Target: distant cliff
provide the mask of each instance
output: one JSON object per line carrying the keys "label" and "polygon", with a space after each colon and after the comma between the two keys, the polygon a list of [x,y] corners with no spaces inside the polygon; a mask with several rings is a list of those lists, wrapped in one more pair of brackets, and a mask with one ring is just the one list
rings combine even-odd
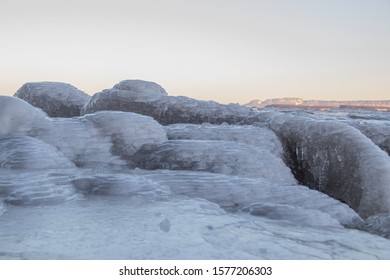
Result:
{"label": "distant cliff", "polygon": [[335,101],[313,100],[304,100],[301,98],[277,98],[275,99],[269,99],[262,101],[258,100],[254,100],[244,105],[245,106],[253,108],[276,107],[286,107],[309,108],[342,108],[371,109],[378,110],[376,109],[390,110],[390,100],[380,100],[370,101],[366,100],[350,101]]}

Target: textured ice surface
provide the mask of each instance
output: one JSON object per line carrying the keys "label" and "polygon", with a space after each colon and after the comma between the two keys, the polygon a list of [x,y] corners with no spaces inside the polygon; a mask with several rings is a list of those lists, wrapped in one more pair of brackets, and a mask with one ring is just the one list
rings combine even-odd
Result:
{"label": "textured ice surface", "polygon": [[216,205],[205,200],[176,197],[161,199],[142,199],[138,197],[110,196],[90,196],[84,200],[37,207],[21,207],[9,206],[6,212],[0,217],[1,226],[0,237],[1,258],[38,259],[390,259],[390,240],[359,231],[337,227],[319,228],[289,225],[264,218],[251,216],[247,213],[235,214],[227,213]]}
{"label": "textured ice surface", "polygon": [[4,203],[0,201],[0,216],[4,213],[5,209]]}
{"label": "textured ice surface", "polygon": [[225,174],[239,175],[244,177],[265,178],[281,183],[288,183],[292,184],[296,182],[290,170],[285,164],[282,159],[277,157],[267,150],[255,146],[232,142],[224,141],[194,140],[171,140],[159,145],[145,145],[131,158],[138,166],[145,169],[160,169],[183,170],[206,171]]}
{"label": "textured ice surface", "polygon": [[89,100],[90,96],[69,84],[57,82],[37,82],[35,83],[25,83],[15,94],[15,96],[28,102],[34,106],[40,108],[52,117],[71,117],[80,115],[80,110]]}
{"label": "textured ice surface", "polygon": [[237,123],[247,118],[252,113],[250,109],[236,104],[224,105],[211,101],[202,101],[182,96],[167,96],[165,90],[154,83],[137,80],[127,80],[121,82],[113,88],[95,94],[86,105],[82,108],[81,113],[84,114],[105,110],[128,111],[150,116],[157,120],[160,124],[188,123],[192,123],[199,124],[205,122],[220,124],[224,122],[231,123]]}
{"label": "textured ice surface", "polygon": [[158,183],[147,178],[135,172],[127,172],[131,174],[121,173],[104,173],[101,171],[97,174],[93,172],[83,173],[72,180],[72,183],[76,190],[86,195],[92,194],[101,195],[110,195],[133,196],[155,198],[159,198],[171,194],[171,191],[169,187]]}
{"label": "textured ice surface", "polygon": [[80,195],[75,190],[71,178],[76,170],[68,169],[51,169],[44,171],[40,170],[32,171],[25,170],[9,171],[6,172],[0,168],[0,198],[6,202],[11,204],[22,205],[32,205],[34,206],[58,203],[71,200],[79,199]]}
{"label": "textured ice surface", "polygon": [[230,125],[226,124],[220,125],[213,125],[205,123],[200,125],[192,124],[175,124],[167,126],[166,127],[168,138],[172,140],[188,139],[197,140],[212,140],[229,141],[251,145],[263,148],[280,157],[283,153],[283,149],[279,140],[273,131],[266,127],[243,125]]}
{"label": "textured ice surface", "polygon": [[[252,179],[220,174],[215,174],[203,172],[179,171],[158,170],[156,171],[143,171],[143,176],[148,179],[170,188],[173,193],[194,198],[202,198],[216,203],[224,209],[232,211],[238,211],[249,207],[254,204],[259,205],[272,203],[275,207],[290,206],[297,207],[310,216],[313,220],[317,217],[319,212],[323,213],[320,217],[324,218],[323,224],[333,225],[340,224],[350,227],[359,227],[362,222],[361,218],[348,206],[320,192],[312,190],[307,187],[298,185],[283,185],[264,179]],[[298,222],[297,220],[291,221],[295,224],[309,224],[303,215]],[[281,220],[289,221],[288,216],[278,218]]]}
{"label": "textured ice surface", "polygon": [[33,170],[36,169],[65,168],[75,167],[72,161],[67,158],[54,147],[34,138],[25,136],[20,136],[18,137],[14,137],[0,138],[0,168]]}
{"label": "textured ice surface", "polygon": [[295,225],[312,226],[321,227],[328,226],[339,226],[338,220],[330,219],[329,215],[321,211],[313,210],[309,211],[299,206],[295,206],[280,204],[274,204],[265,202],[251,205],[243,210],[249,212],[251,215],[256,216],[265,217],[270,219],[277,220],[286,221]]}
{"label": "textured ice surface", "polygon": [[271,126],[283,140],[295,177],[303,184],[319,190],[347,203],[364,218],[376,214],[390,212],[390,190],[389,186],[390,178],[390,159],[388,155],[355,128],[339,122],[331,121],[318,121],[306,118],[294,117],[286,115],[273,118]]}

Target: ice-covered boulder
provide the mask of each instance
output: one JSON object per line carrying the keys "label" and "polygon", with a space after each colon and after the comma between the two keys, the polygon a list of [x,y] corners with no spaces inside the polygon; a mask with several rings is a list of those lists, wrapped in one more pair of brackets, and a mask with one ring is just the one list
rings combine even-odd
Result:
{"label": "ice-covered boulder", "polygon": [[120,82],[113,87],[115,89],[129,91],[137,95],[140,94],[145,96],[149,96],[152,98],[155,96],[166,96],[168,95],[164,88],[163,88],[159,85],[157,83],[153,82],[138,80],[125,80]]}
{"label": "ice-covered boulder", "polygon": [[128,112],[119,112],[103,111],[93,114],[89,114],[82,117],[70,118],[61,118],[49,120],[45,126],[35,130],[31,135],[41,140],[54,146],[79,166],[88,167],[116,167],[133,166],[129,158],[132,155],[145,144],[159,144],[167,141],[166,133],[163,127],[150,117]]}
{"label": "ice-covered boulder", "polygon": [[69,84],[57,82],[36,82],[34,83],[25,83],[15,94],[15,96],[28,102],[34,106],[40,108],[44,111],[51,117],[72,117],[80,115],[80,110],[89,100],[90,96],[73,86]]}
{"label": "ice-covered boulder", "polygon": [[101,168],[108,167],[122,167],[126,166],[126,162],[122,160],[119,156],[113,155],[112,151],[113,147],[113,143],[111,141],[111,135],[105,135],[91,122],[80,117],[76,118],[60,118],[50,119],[42,126],[33,130],[29,135],[38,139],[55,147],[69,159],[79,167],[97,167]]}
{"label": "ice-covered boulder", "polygon": [[102,92],[96,93],[82,109],[81,114],[93,113],[97,111],[108,110],[124,111],[133,112],[153,117],[157,121],[162,124],[187,123],[192,123],[199,124],[205,122],[219,124],[224,122],[231,123],[236,123],[246,119],[251,112],[251,109],[235,104],[224,105],[211,101],[202,101],[182,96],[168,96],[164,89],[155,83],[138,80],[125,80],[116,85],[111,89],[103,90]]}
{"label": "ice-covered boulder", "polygon": [[25,133],[29,131],[35,126],[41,122],[45,121],[46,114],[42,111],[34,107],[28,103],[20,99],[14,97],[6,96],[0,96],[0,137],[21,134]]}
{"label": "ice-covered boulder", "polygon": [[185,170],[204,171],[225,174],[229,174],[255,178],[266,178],[276,182],[292,184],[296,182],[290,171],[281,158],[277,157],[267,150],[253,146],[244,144],[225,141],[185,140],[172,140],[158,145],[145,145],[131,158],[139,167],[152,170],[156,169]]}
{"label": "ice-covered boulder", "polygon": [[[81,167],[123,167],[127,165],[134,166],[128,159],[144,144],[158,144],[167,141],[165,129],[157,122],[150,117],[128,112],[118,112],[108,111],[89,114],[82,117],[66,118],[49,118],[43,111],[16,97],[0,96],[0,137],[30,136],[30,142],[37,143],[38,139],[42,141],[41,146],[45,144],[58,151],[65,157]],[[19,152],[26,154],[28,147],[23,147],[23,143],[18,140],[18,145],[14,144],[16,156]],[[16,151],[19,146],[20,150]]]}
{"label": "ice-covered boulder", "polygon": [[281,157],[283,153],[283,148],[279,139],[273,131],[266,127],[246,125],[230,125],[226,124],[218,125],[213,125],[205,123],[201,125],[191,124],[175,124],[167,126],[166,127],[168,138],[172,140],[181,140],[185,139],[192,140],[210,140],[229,141],[251,145],[259,147],[267,150],[279,157]]}
{"label": "ice-covered boulder", "polygon": [[160,144],[168,140],[167,135],[163,127],[156,121],[150,117],[134,113],[128,112],[103,111],[86,115],[82,118],[93,123],[96,128],[104,135],[109,136],[113,146],[112,152],[115,154],[127,159],[140,149],[143,145],[150,144]]}
{"label": "ice-covered boulder", "polygon": [[300,183],[321,191],[348,204],[364,218],[379,213],[390,213],[390,157],[357,129],[342,123],[333,121],[319,121],[295,116],[283,115],[271,119],[271,127],[281,138],[287,153],[287,159],[294,174]]}

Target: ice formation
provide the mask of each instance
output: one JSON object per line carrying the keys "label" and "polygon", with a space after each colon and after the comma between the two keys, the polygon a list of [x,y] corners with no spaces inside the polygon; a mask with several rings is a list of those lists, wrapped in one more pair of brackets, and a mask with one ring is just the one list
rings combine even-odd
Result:
{"label": "ice formation", "polygon": [[[307,213],[311,213],[312,217],[317,217],[319,212],[323,213],[324,223],[332,226],[341,224],[350,227],[360,227],[362,222],[361,218],[348,206],[320,192],[312,190],[307,187],[298,185],[282,185],[276,182],[265,179],[253,179],[221,174],[214,174],[206,172],[180,171],[156,170],[158,171],[143,171],[143,177],[148,179],[161,185],[169,187],[173,193],[187,196],[193,198],[202,198],[212,202],[216,203],[225,210],[234,212],[250,208],[251,206],[271,203],[275,206],[279,207],[286,206],[296,207]],[[302,216],[300,221],[292,222],[297,225],[302,224],[310,224]],[[278,218],[288,222],[287,216]]]}
{"label": "ice formation", "polygon": [[50,116],[53,117],[71,117],[80,115],[80,109],[87,103],[90,98],[91,97],[70,84],[55,82],[36,82],[34,83],[25,83],[15,94],[15,96],[24,100],[36,107],[40,108]]}
{"label": "ice formation", "polygon": [[355,128],[339,122],[331,121],[318,121],[306,118],[294,117],[283,115],[275,118],[271,121],[271,127],[281,138],[288,153],[289,164],[292,168],[295,176],[301,183],[323,192],[333,197],[345,202],[358,212],[364,218],[379,213],[390,213],[390,190],[389,186],[390,178],[390,159],[388,155]]}
{"label": "ice formation", "polygon": [[247,118],[251,113],[251,109],[234,104],[224,105],[211,101],[202,101],[182,96],[168,96],[164,89],[154,83],[138,80],[125,80],[114,86],[114,87],[95,94],[86,105],[82,108],[81,113],[84,114],[105,110],[112,110],[133,112],[153,117],[157,121],[162,124],[187,123],[192,123],[199,124],[205,122],[220,124],[224,122],[231,123],[237,123]]}
{"label": "ice formation", "polygon": [[[337,112],[252,110],[236,105],[225,105],[182,97],[169,96],[161,86],[150,82],[126,80],[94,96],[82,110],[82,117],[72,112],[67,118],[47,116],[43,111],[16,97],[0,96],[0,258],[35,259],[320,259],[390,259],[389,210],[390,159],[388,153],[388,121],[385,117],[361,112],[353,118],[346,112]],[[69,91],[69,95],[56,94],[52,104],[72,105],[78,93]],[[40,83],[34,96],[39,104],[46,104],[47,87]]]}
{"label": "ice formation", "polygon": [[167,126],[166,127],[167,134],[169,139],[174,140],[186,139],[189,140],[209,140],[228,141],[246,144],[256,146],[271,152],[278,157],[282,157],[283,152],[283,148],[280,141],[274,132],[265,126],[241,125],[230,125],[226,124],[218,125],[213,125],[205,123],[201,125],[191,124],[175,124]]}
{"label": "ice formation", "polygon": [[287,183],[292,184],[296,182],[288,167],[284,163],[281,159],[277,157],[267,150],[245,144],[223,141],[195,140],[171,140],[159,145],[144,145],[131,159],[140,167],[146,169],[191,170],[198,171],[206,171],[216,173],[238,175],[245,177],[256,178],[266,178],[281,183]]}

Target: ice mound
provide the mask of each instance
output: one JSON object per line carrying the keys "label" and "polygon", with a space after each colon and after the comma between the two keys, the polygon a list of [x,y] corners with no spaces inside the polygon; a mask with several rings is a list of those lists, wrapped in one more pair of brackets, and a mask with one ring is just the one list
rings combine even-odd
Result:
{"label": "ice mound", "polygon": [[0,137],[13,135],[18,134],[23,134],[31,130],[35,126],[41,122],[45,120],[45,113],[26,102],[20,99],[14,97],[6,96],[0,96]]}
{"label": "ice mound", "polygon": [[79,167],[105,167],[124,166],[127,164],[117,156],[114,156],[111,151],[113,145],[110,140],[110,137],[100,133],[100,132],[94,125],[94,124],[81,118],[59,118],[49,120],[42,126],[33,130],[30,135],[57,148],[58,150]]}
{"label": "ice mound", "polygon": [[57,82],[38,82],[34,83],[26,83],[13,95],[24,100],[36,107],[40,108],[47,113],[50,117],[71,117],[80,115],[80,109],[87,103],[90,98],[90,96],[69,84]]}
{"label": "ice mound", "polygon": [[185,139],[198,140],[210,140],[229,141],[251,145],[259,147],[267,150],[279,157],[281,157],[283,153],[283,148],[280,141],[273,131],[266,127],[246,125],[229,125],[225,124],[219,125],[213,125],[205,123],[201,125],[189,124],[175,124],[167,126],[166,127],[168,138],[172,140],[181,140]]}
{"label": "ice mound", "polygon": [[120,82],[113,87],[115,89],[128,91],[132,92],[136,95],[137,94],[149,95],[152,99],[155,96],[166,96],[168,95],[164,88],[163,88],[159,85],[157,83],[153,82],[138,80],[125,80]]}
{"label": "ice mound", "polygon": [[157,121],[162,124],[187,123],[192,123],[199,124],[205,122],[219,124],[224,122],[231,123],[236,123],[245,119],[249,116],[252,111],[248,108],[234,104],[224,105],[211,101],[201,101],[182,96],[167,96],[164,89],[154,83],[138,80],[125,80],[111,88],[95,94],[85,106],[81,109],[81,114],[92,113],[98,111],[109,110],[133,112],[153,117]]}
{"label": "ice mound", "polygon": [[35,138],[24,136],[20,136],[18,137],[14,137],[0,138],[0,168],[24,170],[44,169],[61,168],[72,168],[76,166],[73,163],[55,148]]}
{"label": "ice mound", "polygon": [[[89,114],[82,117],[64,118],[49,118],[40,110],[20,99],[13,97],[0,96],[0,137],[27,136],[31,138],[22,138],[13,144],[8,141],[7,148],[13,147],[16,154],[19,147],[26,154],[34,160],[33,156],[38,157],[40,152],[43,161],[46,148],[49,156],[46,166],[50,167],[51,154],[56,150],[58,158],[66,158],[73,162],[79,167],[97,167],[101,168],[128,167],[134,166],[129,159],[140,147],[146,144],[159,144],[167,141],[166,133],[163,127],[150,117],[128,112],[118,112],[108,111]],[[2,165],[11,164],[8,156],[7,162]],[[26,140],[32,142],[25,145]]]}
{"label": "ice mound", "polygon": [[182,170],[207,171],[217,173],[237,175],[255,178],[266,178],[281,183],[294,184],[296,182],[290,170],[281,159],[277,157],[267,150],[249,145],[238,143],[223,141],[189,140],[171,140],[159,145],[145,145],[131,158],[138,166],[145,169],[159,169]]}
{"label": "ice mound", "polygon": [[278,116],[271,120],[271,127],[281,138],[287,152],[290,166],[296,178],[303,184],[323,192],[335,198],[345,202],[358,212],[364,219],[377,213],[390,213],[390,160],[389,156],[359,131],[352,127],[342,123],[333,121],[319,121],[307,118],[286,116]]}
{"label": "ice mound", "polygon": [[[276,208],[285,206],[289,206],[299,208],[301,212],[294,214],[294,220],[290,221],[297,225],[307,225],[311,223],[317,225],[319,221],[315,222],[315,217],[322,217],[322,225],[335,226],[360,227],[362,224],[362,220],[355,211],[345,204],[326,195],[320,192],[312,190],[307,187],[298,185],[281,185],[265,179],[252,179],[221,174],[216,174],[204,172],[181,171],[157,170],[155,171],[144,171],[143,177],[162,185],[169,187],[172,192],[179,195],[183,195],[194,198],[202,198],[215,203],[224,209],[230,211],[237,211],[247,209],[253,205],[260,205],[273,204]],[[289,221],[289,214],[284,217],[278,217],[282,220]],[[272,219],[273,217],[267,216]]]}
{"label": "ice mound", "polygon": [[54,147],[35,138],[24,136],[0,137],[0,198],[9,203],[21,205],[35,205],[49,203],[57,203],[75,199],[79,197],[75,191],[69,179],[72,174],[77,171],[75,164]]}
{"label": "ice mound", "polygon": [[82,117],[70,118],[61,118],[48,120],[45,125],[34,130],[30,135],[54,146],[75,163],[79,167],[115,168],[132,167],[134,166],[129,159],[142,145],[149,144],[158,144],[167,140],[166,133],[163,127],[150,117],[128,112],[113,112],[106,111],[86,115]]}
{"label": "ice mound", "polygon": [[121,112],[106,111],[102,112],[97,112],[93,114],[84,115],[84,119],[85,119],[93,123],[95,127],[99,129],[103,135],[110,135],[110,140],[113,144],[112,152],[125,158],[129,158],[144,145],[149,144],[160,144],[168,140],[164,128],[157,122],[150,117],[128,112]]}

